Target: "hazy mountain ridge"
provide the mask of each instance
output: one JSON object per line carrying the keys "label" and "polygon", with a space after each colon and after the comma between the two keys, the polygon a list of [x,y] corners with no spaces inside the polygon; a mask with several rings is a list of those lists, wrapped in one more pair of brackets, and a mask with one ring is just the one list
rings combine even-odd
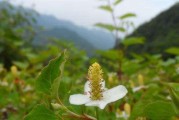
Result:
{"label": "hazy mountain ridge", "polygon": [[109,33],[98,29],[92,29],[86,28],[79,26],[76,25],[71,22],[67,21],[61,20],[58,19],[53,16],[44,15],[40,15],[36,17],[37,23],[37,24],[43,26],[47,29],[52,28],[50,29],[57,28],[63,28],[71,30],[69,31],[73,31],[77,34],[85,39],[95,47],[95,48],[100,49],[108,49],[113,47],[114,45],[114,39],[112,35],[112,34]]}
{"label": "hazy mountain ridge", "polygon": [[73,42],[76,47],[77,45],[77,47],[87,51],[90,55],[96,48],[89,43],[87,43],[89,42],[77,34],[75,32],[65,28],[61,28],[55,27],[57,28],[46,28],[46,29],[42,31],[38,31],[34,41],[35,43],[36,44],[41,45],[45,43],[49,43],[50,42],[49,39],[52,38],[57,38],[64,41],[64,40],[66,41]]}
{"label": "hazy mountain ridge", "polygon": [[[13,6],[12,4],[12,8],[6,8],[11,12],[15,11],[15,12],[19,11],[25,15],[27,15],[26,13],[30,13],[26,17],[30,19],[32,16],[35,20],[37,22],[33,24],[33,26],[36,32],[34,41],[32,42],[35,44],[41,45],[45,45],[49,43],[49,38],[56,38],[60,40],[73,42],[76,46],[87,51],[89,53],[97,49],[108,49],[113,47],[114,45],[114,39],[112,35],[112,34],[109,33],[95,28],[91,29],[82,27],[74,24],[74,23],[68,21],[62,20],[60,20],[53,16],[40,14],[37,12],[31,9],[25,8],[18,6]],[[7,2],[0,2],[0,8],[9,7],[10,4]],[[43,27],[46,29],[41,29]]]}

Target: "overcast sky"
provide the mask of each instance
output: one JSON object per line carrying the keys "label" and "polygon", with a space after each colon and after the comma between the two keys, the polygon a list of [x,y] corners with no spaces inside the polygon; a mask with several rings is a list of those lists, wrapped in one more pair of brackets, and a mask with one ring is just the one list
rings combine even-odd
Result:
{"label": "overcast sky", "polygon": [[[25,7],[32,8],[41,13],[49,15],[53,15],[57,18],[74,22],[74,23],[82,26],[89,27],[93,26],[95,23],[100,22],[110,23],[111,19],[110,14],[107,13],[98,9],[98,5],[105,4],[99,0],[11,0],[12,3],[17,5],[21,5]],[[123,0],[123,1],[116,9],[116,15],[120,15],[127,12],[132,12],[136,14],[137,14],[137,18],[133,19],[134,22],[136,26],[150,20],[150,19],[154,17],[162,11],[167,9],[170,7],[179,0]]]}

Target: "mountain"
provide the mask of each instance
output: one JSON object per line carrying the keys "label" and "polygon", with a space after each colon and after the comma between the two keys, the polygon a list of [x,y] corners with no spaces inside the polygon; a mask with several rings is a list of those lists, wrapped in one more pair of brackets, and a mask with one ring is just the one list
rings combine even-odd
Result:
{"label": "mountain", "polygon": [[[76,25],[73,23],[68,21],[57,19],[56,17],[48,15],[40,14],[35,11],[31,9],[25,8],[19,6],[15,6],[11,5],[7,2],[2,2],[1,0],[0,4],[0,8],[6,8],[6,11],[7,9],[9,13],[13,13],[15,10],[16,12],[18,11],[22,13],[29,19],[31,19],[32,16],[35,21],[37,22],[33,23],[33,28],[35,29],[36,33],[34,37],[33,43],[36,45],[45,45],[49,43],[49,38],[56,38],[60,40],[72,42],[74,43],[74,45],[81,49],[85,50],[89,53],[91,54],[91,52],[97,49],[101,49],[103,50],[112,48],[114,45],[114,39],[112,35],[108,32],[104,31],[100,29],[94,28],[94,27],[90,29]],[[40,29],[43,27],[45,29]]]}
{"label": "mountain", "polygon": [[[93,46],[97,49],[108,49],[113,47],[114,45],[114,39],[112,35],[112,34],[109,33],[100,29],[93,28],[93,29],[86,28],[79,26],[78,26],[71,22],[58,19],[53,16],[45,15],[39,14],[41,15],[36,16],[37,24],[45,27],[45,31],[44,32],[47,33],[47,31],[51,32],[55,30],[58,30],[57,34],[58,32],[59,34],[60,30],[65,29],[66,33],[64,34],[70,34],[67,32],[72,32],[79,36],[80,38],[84,39],[87,43],[92,45]],[[62,36],[63,37],[71,40],[75,42],[77,42],[77,39],[73,39],[73,36],[69,35],[72,37],[67,37]],[[43,30],[42,32],[41,30],[41,34],[43,34]],[[58,37],[62,37],[58,35],[57,35]],[[64,33],[63,30],[62,32]],[[54,34],[52,35],[54,35],[57,36]]]}
{"label": "mountain", "polygon": [[146,38],[145,44],[141,45],[134,45],[129,47],[128,52],[129,53],[131,52],[143,54],[141,53],[149,53],[151,54],[162,53],[163,56],[166,57],[168,56],[165,52],[166,49],[172,47],[179,47],[179,3],[178,3],[176,4],[167,10],[161,13],[150,21],[144,24],[139,27],[130,35],[127,37],[140,37],[142,36]]}
{"label": "mountain", "polygon": [[86,50],[89,55],[93,53],[96,48],[90,43],[85,39],[78,35],[76,32],[70,30],[70,29],[55,27],[57,28],[53,27],[55,28],[46,28],[46,29],[42,31],[38,31],[38,32],[34,40],[34,44],[37,45],[44,45],[44,43],[47,44],[50,42],[50,38],[58,38],[60,40],[71,42],[73,42],[75,46],[81,49]]}

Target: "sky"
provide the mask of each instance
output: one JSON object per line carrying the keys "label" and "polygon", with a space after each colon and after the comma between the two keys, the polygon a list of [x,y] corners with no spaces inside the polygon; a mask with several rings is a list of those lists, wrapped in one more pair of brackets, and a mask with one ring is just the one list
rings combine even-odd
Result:
{"label": "sky", "polygon": [[[103,1],[97,0],[10,0],[12,4],[18,5],[22,5],[22,6],[34,9],[40,13],[48,15],[52,15],[59,19],[70,21],[78,25],[86,27],[90,27],[94,26],[94,24],[99,22],[106,23],[111,23],[112,21],[111,16],[110,14],[99,9],[97,8],[101,5],[102,5],[106,4],[104,0]],[[132,19],[133,23],[134,22],[135,26],[137,26],[150,20],[161,12],[167,9],[173,5],[177,2],[179,2],[179,0],[123,0],[120,5],[116,8],[115,7],[115,12],[116,16],[121,15],[127,12],[131,12],[136,14],[137,16],[138,17]]]}

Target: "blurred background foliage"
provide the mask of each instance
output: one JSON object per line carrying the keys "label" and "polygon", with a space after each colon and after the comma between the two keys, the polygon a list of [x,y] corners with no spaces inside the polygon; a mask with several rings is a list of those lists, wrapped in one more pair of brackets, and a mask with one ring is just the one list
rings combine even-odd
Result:
{"label": "blurred background foliage", "polygon": [[[104,77],[107,87],[110,88],[122,83],[127,87],[129,92],[125,98],[107,106],[105,110],[99,112],[101,120],[116,120],[120,119],[141,120],[179,120],[179,51],[179,16],[178,12],[179,8],[179,4],[177,4],[168,10],[164,12],[149,22],[142,25],[129,35],[128,31],[129,27],[133,27],[133,23],[127,19],[131,17],[136,17],[135,13],[127,13],[121,16],[117,16],[114,11],[115,6],[119,5],[122,0],[115,0],[113,3],[108,1],[107,5],[98,7],[112,15],[113,24],[101,23],[97,23],[96,26],[110,31],[115,37],[115,44],[114,48],[107,50],[96,50],[93,45],[85,49],[83,47],[88,43],[82,43],[83,48],[78,46],[74,43],[66,40],[64,36],[60,38],[53,36],[50,37],[46,36],[44,41],[38,36],[39,30],[43,30],[46,28],[37,25],[37,20],[35,19],[38,14],[20,7],[18,8],[13,6],[7,2],[0,2],[0,87],[0,119],[5,120],[18,120],[23,119],[25,115],[31,111],[34,106],[39,103],[44,102],[42,98],[46,99],[49,97],[45,97],[37,92],[35,88],[35,81],[42,68],[47,65],[48,61],[56,56],[65,49],[67,49],[67,61],[65,65],[63,77],[60,84],[59,95],[64,104],[72,110],[82,115],[85,108],[88,115],[95,116],[94,109],[90,107],[86,108],[78,106],[70,106],[68,100],[70,94],[74,93],[83,92],[83,86],[86,80],[88,67],[91,63],[96,62],[100,63],[104,72]],[[119,33],[127,34],[126,35],[125,39],[119,38]],[[63,113],[62,111],[57,111],[59,115]],[[69,35],[76,35],[72,31]],[[40,41],[34,41],[38,38]],[[41,41],[41,44],[35,44]],[[82,40],[81,37],[75,37],[78,38]]]}

